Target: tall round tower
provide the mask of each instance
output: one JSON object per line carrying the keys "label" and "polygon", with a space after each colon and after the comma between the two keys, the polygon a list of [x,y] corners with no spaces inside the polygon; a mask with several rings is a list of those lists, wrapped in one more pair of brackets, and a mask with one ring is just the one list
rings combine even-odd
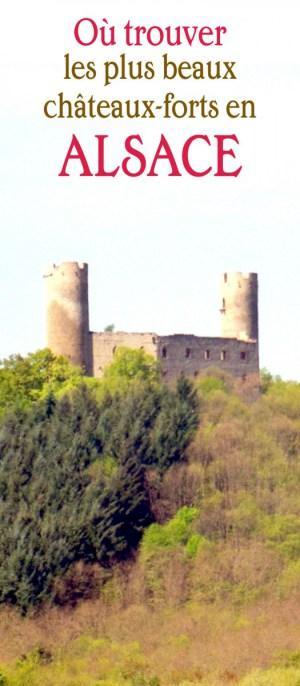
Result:
{"label": "tall round tower", "polygon": [[60,266],[52,265],[47,270],[45,275],[47,291],[47,345],[55,354],[67,356],[73,364],[82,366],[88,373],[90,367],[89,352],[89,317],[88,294],[88,267],[87,263],[63,262]]}
{"label": "tall round tower", "polygon": [[256,273],[248,273],[235,272],[231,273],[224,273],[222,277],[221,288],[221,328],[223,337],[237,338],[243,340],[258,340],[258,277]]}

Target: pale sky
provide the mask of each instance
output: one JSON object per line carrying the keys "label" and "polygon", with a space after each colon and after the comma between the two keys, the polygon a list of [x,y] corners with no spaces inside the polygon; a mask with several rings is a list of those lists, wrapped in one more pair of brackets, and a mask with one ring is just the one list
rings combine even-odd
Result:
{"label": "pale sky", "polygon": [[[92,330],[99,330],[113,322],[118,330],[219,335],[219,282],[222,271],[255,271],[259,273],[260,299],[261,365],[286,378],[300,379],[299,178],[299,64],[298,2],[251,2],[249,8],[238,0],[199,2],[187,0],[183,3],[153,0],[150,11],[148,2],[116,0],[105,3],[70,0],[33,1],[5,3],[1,18],[1,235],[0,272],[1,286],[1,319],[0,358],[16,352],[26,353],[45,346],[44,289],[42,274],[48,263],[70,260],[88,261],[90,272],[90,321]],[[236,61],[238,79],[221,81],[116,81],[105,89],[100,75],[93,81],[64,81],[64,54],[68,52],[76,60],[94,60],[101,67],[106,60],[117,60],[125,47],[105,48],[98,42],[88,48],[79,46],[74,39],[74,24],[82,17],[90,17],[100,24],[105,16],[120,34],[125,23],[166,26],[171,25],[227,26],[223,47],[187,47],[126,48],[128,60],[152,60],[158,66],[165,51],[172,59],[193,61]],[[137,133],[143,137],[149,159],[153,156],[162,132],[178,154],[183,143],[191,135],[237,134],[240,142],[238,153],[243,169],[238,179],[209,177],[170,178],[165,163],[161,163],[158,178],[79,178],[77,165],[70,166],[71,178],[58,178],[73,132],[78,137],[94,167],[96,157],[95,134],[109,135],[109,162],[120,162],[125,137]],[[191,120],[47,120],[43,115],[43,102],[62,92],[75,99],[78,93],[99,99],[162,98],[170,90],[180,99],[216,98],[222,105],[231,98],[256,100],[256,120],[201,119]]]}

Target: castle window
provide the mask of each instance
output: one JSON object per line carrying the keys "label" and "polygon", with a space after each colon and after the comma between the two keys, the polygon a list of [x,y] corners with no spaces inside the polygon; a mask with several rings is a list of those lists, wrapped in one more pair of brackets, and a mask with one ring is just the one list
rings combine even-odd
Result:
{"label": "castle window", "polygon": [[246,361],[247,359],[247,353],[245,351],[241,351],[240,354],[240,358],[242,361]]}
{"label": "castle window", "polygon": [[162,349],[162,356],[163,358],[167,358],[167,349],[168,348],[164,347]]}
{"label": "castle window", "polygon": [[152,337],[152,343],[154,346],[157,342],[156,338],[154,337]]}
{"label": "castle window", "polygon": [[224,273],[224,283],[227,283],[228,277],[227,273]]}
{"label": "castle window", "polygon": [[227,352],[224,350],[222,350],[220,356],[221,361],[225,361],[227,356]]}
{"label": "castle window", "polygon": [[222,300],[222,307],[224,311],[226,308],[226,301],[224,297]]}
{"label": "castle window", "polygon": [[191,349],[189,348],[187,348],[185,352],[185,356],[187,359],[191,358]]}
{"label": "castle window", "polygon": [[117,346],[114,346],[112,350],[113,355],[115,355],[115,354],[117,350]]}
{"label": "castle window", "polygon": [[199,374],[199,372],[197,371],[194,372],[194,377],[197,378]]}
{"label": "castle window", "polygon": [[210,350],[206,350],[204,354],[204,358],[205,360],[209,360],[210,358]]}

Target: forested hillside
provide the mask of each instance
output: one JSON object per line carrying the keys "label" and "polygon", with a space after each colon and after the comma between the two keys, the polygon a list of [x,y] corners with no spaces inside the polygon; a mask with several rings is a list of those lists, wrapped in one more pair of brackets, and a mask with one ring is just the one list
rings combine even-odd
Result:
{"label": "forested hillside", "polygon": [[80,370],[45,349],[26,358],[17,356],[3,362],[0,368],[0,620],[0,684],[8,686],[140,686],[221,686],[235,682],[241,686],[300,686],[300,384],[273,379],[266,372],[262,376],[260,397],[252,403],[235,388],[234,380],[214,370],[192,384],[183,378],[172,388],[161,383],[156,362],[142,351],[120,349],[102,380],[86,379]]}

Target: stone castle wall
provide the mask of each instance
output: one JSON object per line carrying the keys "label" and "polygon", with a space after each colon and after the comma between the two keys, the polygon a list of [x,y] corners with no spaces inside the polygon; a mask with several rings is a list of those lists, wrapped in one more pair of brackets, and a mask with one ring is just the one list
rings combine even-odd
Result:
{"label": "stone castle wall", "polygon": [[183,375],[196,378],[202,372],[213,367],[217,367],[236,377],[247,378],[259,372],[258,347],[256,341],[242,341],[231,338],[207,337],[199,337],[191,335],[172,335],[159,337],[158,352],[158,357],[161,361],[164,378],[169,382]]}
{"label": "stone castle wall", "polygon": [[118,347],[127,347],[137,349],[144,349],[146,353],[157,356],[157,343],[158,337],[154,334],[150,333],[102,332],[98,333],[90,332],[91,343],[90,348],[91,352],[92,368],[92,376],[99,377],[101,376],[105,367],[113,361],[115,353]]}
{"label": "stone castle wall", "polygon": [[136,333],[132,334],[120,332],[105,333],[91,333],[92,376],[100,377],[105,367],[113,361],[115,353],[118,347],[126,347],[144,350],[159,360],[163,377],[167,381],[172,381],[182,375],[196,378],[202,372],[213,367],[218,367],[236,377],[246,378],[258,373],[259,364],[258,355],[258,347],[256,341],[241,341],[233,338],[199,337],[192,335],[178,334],[167,336],[160,336],[154,333]]}

